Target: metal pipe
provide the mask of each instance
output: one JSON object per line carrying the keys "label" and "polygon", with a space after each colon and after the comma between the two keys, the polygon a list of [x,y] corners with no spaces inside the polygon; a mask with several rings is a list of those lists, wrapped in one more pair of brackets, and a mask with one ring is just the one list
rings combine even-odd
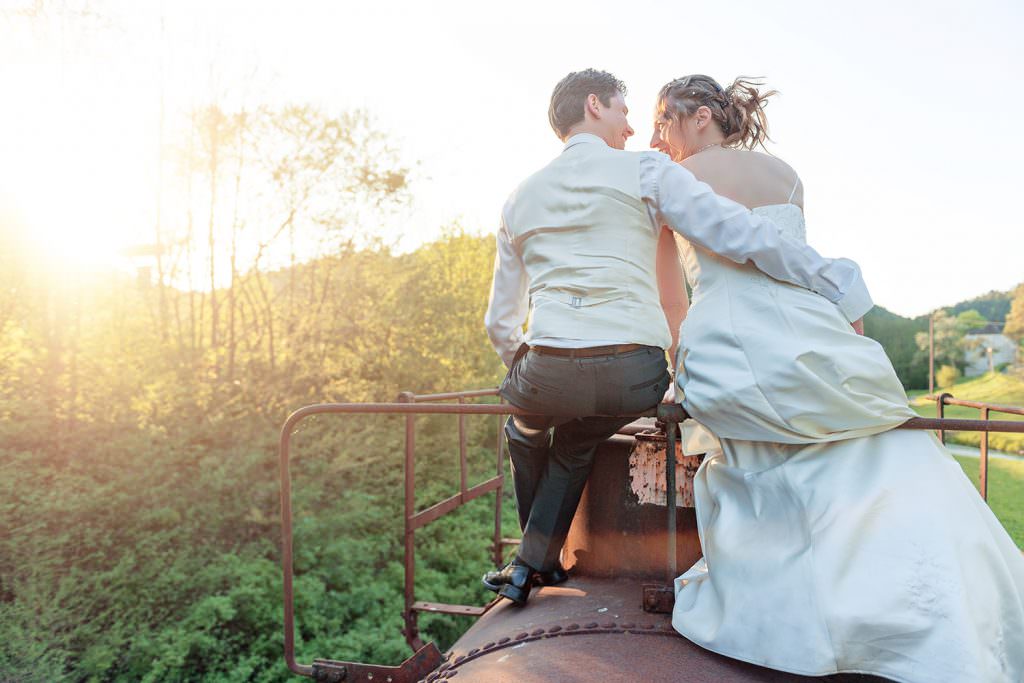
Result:
{"label": "metal pipe", "polygon": [[[981,440],[979,464],[979,488],[982,498],[987,501],[988,459],[989,433],[986,431],[981,434]],[[983,421],[987,421],[989,416],[989,407],[982,407],[980,416]]]}
{"label": "metal pipe", "polygon": [[[404,591],[404,634],[407,642],[414,651],[423,647],[418,632],[416,612],[412,609],[415,598],[415,562],[414,537],[415,527],[413,520],[415,512],[415,415],[410,413],[406,416],[405,435],[405,451],[404,484],[405,491],[404,524],[404,552],[405,568]],[[401,394],[399,399],[412,403],[416,398],[409,392]]]}
{"label": "metal pipe", "polygon": [[431,394],[422,394],[414,395],[414,402],[436,401],[453,400],[463,398],[477,398],[495,396],[499,395],[498,388],[492,389],[472,390],[457,392],[451,392]]}
{"label": "metal pipe", "polygon": [[[944,412],[945,400],[952,397],[947,393],[942,393],[936,397],[937,406],[936,411],[937,418],[941,420],[944,419]],[[945,430],[939,427],[937,434],[940,441],[945,446]]]}
{"label": "metal pipe", "polygon": [[676,500],[676,439],[677,423],[669,420],[666,424],[666,488],[667,524],[667,581],[670,585],[677,575]]}
{"label": "metal pipe", "polygon": [[497,489],[500,484],[500,479],[496,477],[475,485],[465,491],[450,497],[408,517],[408,521],[413,531],[421,527],[468,502]]}
{"label": "metal pipe", "polygon": [[[959,399],[955,399],[952,395],[947,393],[944,402],[945,405],[961,406],[979,409],[987,408],[995,412],[1024,416],[1024,407],[989,403]],[[938,398],[937,396],[927,396],[927,398],[934,400]]]}
{"label": "metal pipe", "polygon": [[[502,565],[504,545],[502,539],[502,523],[504,480],[504,439],[503,420],[500,416],[497,421],[496,466],[496,476],[499,480],[499,484],[496,490],[493,559],[495,567]],[[500,403],[505,403],[503,398]]]}
{"label": "metal pipe", "polygon": [[[467,466],[465,414],[458,414],[459,452],[460,482],[460,492],[464,497],[467,489]],[[464,399],[461,395],[458,399],[458,405],[464,405]]]}
{"label": "metal pipe", "polygon": [[957,431],[1001,432],[1014,433],[1024,433],[1024,421],[988,420],[982,420],[947,418],[936,419],[928,418],[913,418],[895,428],[899,429],[926,430]]}
{"label": "metal pipe", "polygon": [[281,433],[280,446],[280,468],[281,486],[280,493],[282,536],[282,559],[284,602],[284,649],[286,664],[290,671],[299,675],[312,676],[313,672],[312,666],[298,664],[295,659],[294,626],[293,554],[292,516],[291,501],[291,484],[289,466],[290,437],[295,425],[301,418],[293,414],[286,421]]}

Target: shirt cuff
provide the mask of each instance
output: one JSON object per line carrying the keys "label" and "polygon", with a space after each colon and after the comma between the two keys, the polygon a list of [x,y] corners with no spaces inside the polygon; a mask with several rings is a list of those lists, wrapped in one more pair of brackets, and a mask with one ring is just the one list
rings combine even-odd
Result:
{"label": "shirt cuff", "polygon": [[874,304],[864,281],[863,277],[858,274],[850,288],[842,298],[836,303],[840,310],[848,321],[852,323],[862,318],[870,311]]}
{"label": "shirt cuff", "polygon": [[511,347],[505,346],[499,353],[500,356],[507,369],[511,369],[516,353],[517,347]]}

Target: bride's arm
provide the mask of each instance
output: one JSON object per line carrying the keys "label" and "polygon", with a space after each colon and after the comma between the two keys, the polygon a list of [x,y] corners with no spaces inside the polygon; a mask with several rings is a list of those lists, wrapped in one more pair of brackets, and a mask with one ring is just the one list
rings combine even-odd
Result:
{"label": "bride's arm", "polygon": [[661,227],[657,248],[656,271],[661,305],[665,314],[672,337],[672,342],[669,350],[670,358],[674,362],[679,339],[679,328],[688,311],[688,301],[683,279],[683,273],[673,231],[667,227]]}

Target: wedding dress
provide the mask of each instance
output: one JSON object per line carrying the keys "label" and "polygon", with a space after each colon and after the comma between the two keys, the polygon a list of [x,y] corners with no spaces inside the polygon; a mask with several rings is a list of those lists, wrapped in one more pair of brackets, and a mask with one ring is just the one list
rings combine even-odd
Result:
{"label": "wedding dress", "polygon": [[[711,651],[776,669],[807,675],[860,672],[908,682],[1024,681],[1024,558],[955,461],[930,432],[891,429],[913,416],[905,393],[879,343],[854,333],[835,305],[805,289],[775,281],[750,266],[740,266],[681,241],[685,272],[693,290],[691,307],[681,330],[677,367],[677,394],[690,414],[720,439],[696,473],[694,495],[704,558],[676,580],[673,625],[684,636]],[[800,207],[783,203],[754,209],[793,237],[804,238],[804,219]]]}

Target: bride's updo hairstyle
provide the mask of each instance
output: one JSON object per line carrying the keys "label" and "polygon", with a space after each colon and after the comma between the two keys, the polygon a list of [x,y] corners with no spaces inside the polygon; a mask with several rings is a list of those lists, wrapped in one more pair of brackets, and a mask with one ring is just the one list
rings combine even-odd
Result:
{"label": "bride's updo hairstyle", "polygon": [[757,89],[763,83],[740,76],[724,89],[710,76],[695,74],[676,79],[663,86],[658,96],[658,109],[679,120],[694,115],[701,106],[706,106],[711,112],[712,118],[719,126],[725,136],[722,147],[752,149],[759,145],[764,147],[764,140],[769,139],[767,119],[764,110],[767,98],[777,94],[775,90],[761,92]]}

